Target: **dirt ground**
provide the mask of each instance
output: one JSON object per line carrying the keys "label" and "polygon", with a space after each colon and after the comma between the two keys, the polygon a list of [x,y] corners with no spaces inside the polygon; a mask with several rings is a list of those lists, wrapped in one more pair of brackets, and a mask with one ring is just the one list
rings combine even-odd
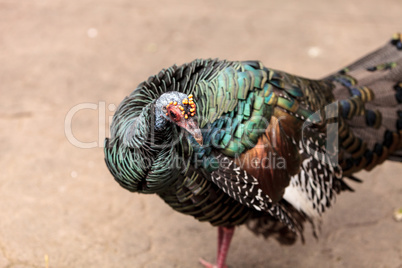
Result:
{"label": "dirt ground", "polygon": [[[102,147],[115,106],[142,81],[162,68],[200,58],[217,58],[235,60],[261,60],[266,66],[313,78],[318,78],[336,70],[388,41],[393,33],[402,30],[402,7],[400,0],[282,1],[204,1],[86,0],[75,1],[59,0],[0,0],[0,143],[0,267],[20,268],[31,267],[141,267],[201,267],[197,261],[200,256],[214,261],[216,248],[216,229],[173,211],[157,197],[132,194],[117,185],[104,164]],[[402,164],[386,163],[369,173],[364,171],[356,175],[365,182],[353,185],[355,192],[340,195],[334,209],[325,215],[319,240],[314,240],[308,227],[306,245],[299,243],[291,247],[280,246],[276,241],[257,238],[244,227],[239,228],[234,238],[228,260],[229,267],[402,267],[402,223],[393,219],[393,210],[402,207]]]}

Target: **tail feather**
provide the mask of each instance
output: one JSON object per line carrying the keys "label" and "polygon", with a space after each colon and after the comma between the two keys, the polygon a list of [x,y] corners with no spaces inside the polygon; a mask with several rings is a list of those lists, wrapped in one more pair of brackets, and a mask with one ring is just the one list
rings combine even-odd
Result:
{"label": "tail feather", "polygon": [[392,161],[401,162],[402,162],[402,151],[401,149],[396,151],[388,158],[388,159]]}
{"label": "tail feather", "polygon": [[342,162],[345,175],[349,175],[363,168],[370,169],[387,158],[391,160],[402,161],[402,35],[396,33],[392,40],[381,48],[377,50],[327,78],[333,82],[335,86],[333,93],[340,104],[341,126],[344,130],[340,138]]}

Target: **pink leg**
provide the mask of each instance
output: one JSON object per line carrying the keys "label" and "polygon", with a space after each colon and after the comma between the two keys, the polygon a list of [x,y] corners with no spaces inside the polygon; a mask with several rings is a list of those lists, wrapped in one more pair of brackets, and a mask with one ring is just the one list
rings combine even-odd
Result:
{"label": "pink leg", "polygon": [[223,227],[218,227],[218,239],[217,252],[217,256],[221,255],[220,254],[222,242],[224,234]]}
{"label": "pink leg", "polygon": [[234,233],[235,227],[218,227],[218,248],[217,261],[216,265],[214,265],[202,259],[200,259],[201,264],[202,264],[207,268],[225,268],[227,267],[225,263],[229,248],[230,244],[232,238]]}

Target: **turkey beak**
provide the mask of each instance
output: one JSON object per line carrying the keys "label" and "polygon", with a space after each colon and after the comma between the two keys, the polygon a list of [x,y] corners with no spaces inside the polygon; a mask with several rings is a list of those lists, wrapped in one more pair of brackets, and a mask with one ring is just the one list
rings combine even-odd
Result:
{"label": "turkey beak", "polygon": [[202,146],[203,144],[203,139],[201,131],[196,120],[193,117],[191,118],[181,120],[178,124],[179,126],[187,130],[194,138],[198,144]]}

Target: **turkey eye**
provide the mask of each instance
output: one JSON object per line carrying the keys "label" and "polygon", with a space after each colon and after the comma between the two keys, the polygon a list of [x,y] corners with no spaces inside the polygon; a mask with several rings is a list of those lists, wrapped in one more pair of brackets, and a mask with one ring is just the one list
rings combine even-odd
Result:
{"label": "turkey eye", "polygon": [[174,112],[170,111],[170,116],[174,119],[176,119],[176,114]]}

